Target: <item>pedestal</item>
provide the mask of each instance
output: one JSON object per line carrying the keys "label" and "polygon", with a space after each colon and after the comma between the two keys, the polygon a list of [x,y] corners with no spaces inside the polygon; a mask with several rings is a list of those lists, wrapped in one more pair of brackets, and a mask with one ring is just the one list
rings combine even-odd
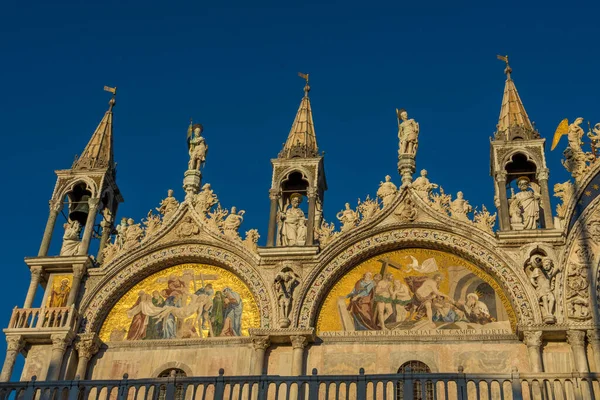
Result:
{"label": "pedestal", "polygon": [[201,184],[201,179],[202,175],[199,170],[187,170],[184,174],[183,187],[186,193],[186,199],[191,198],[195,194],[199,192]]}
{"label": "pedestal", "polygon": [[413,175],[415,171],[416,167],[414,156],[406,154],[400,154],[399,157],[398,167],[399,173],[401,177],[402,182],[402,186],[408,186],[413,180]]}

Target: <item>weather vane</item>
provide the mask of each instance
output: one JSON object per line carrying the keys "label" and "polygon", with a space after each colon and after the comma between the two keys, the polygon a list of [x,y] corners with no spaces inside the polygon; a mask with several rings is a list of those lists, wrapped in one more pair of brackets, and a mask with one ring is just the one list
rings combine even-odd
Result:
{"label": "weather vane", "polygon": [[506,64],[505,73],[510,79],[510,74],[512,71],[512,70],[509,64],[509,56],[507,55],[503,56],[501,55],[497,55],[497,58],[500,60],[505,62]]}

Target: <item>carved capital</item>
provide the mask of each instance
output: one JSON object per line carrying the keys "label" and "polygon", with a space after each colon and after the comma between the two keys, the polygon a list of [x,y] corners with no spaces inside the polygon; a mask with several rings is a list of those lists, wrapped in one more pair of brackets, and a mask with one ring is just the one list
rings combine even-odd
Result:
{"label": "carved capital", "polygon": [[63,202],[59,199],[51,199],[49,202],[50,211],[57,214],[62,210],[63,206]]}
{"label": "carved capital", "polygon": [[78,335],[77,341],[75,343],[75,348],[77,349],[79,356],[88,359],[88,360],[99,351],[100,347],[100,341],[95,333],[90,333],[86,334],[82,334]]}
{"label": "carved capital", "polygon": [[599,331],[595,329],[590,329],[592,330],[587,330],[587,337],[589,342],[600,342],[600,333]]}
{"label": "carved capital", "polygon": [[278,189],[270,189],[269,192],[269,196],[270,200],[277,200],[280,198],[280,194]]}
{"label": "carved capital", "polygon": [[43,272],[43,270],[41,266],[34,266],[30,267],[31,277],[32,275],[32,281],[39,281],[40,278]]}
{"label": "carved capital", "polygon": [[268,337],[256,337],[252,339],[252,343],[255,350],[260,350],[264,351],[271,345],[270,341]]}
{"label": "carved capital", "polygon": [[85,267],[82,265],[74,265],[73,268],[73,278],[76,279],[81,279],[81,278],[85,272]]}
{"label": "carved capital", "polygon": [[25,343],[22,338],[21,336],[8,336],[6,337],[7,345],[7,351],[10,352],[12,351],[17,352],[21,351]]}
{"label": "carved capital", "polygon": [[55,335],[51,335],[52,347],[53,350],[60,350],[64,352],[71,343],[72,341],[72,336],[67,334],[53,334]]}
{"label": "carved capital", "polygon": [[542,331],[525,331],[524,333],[523,331],[524,337],[523,342],[529,347],[537,347],[541,346],[542,342]]}
{"label": "carved capital", "polygon": [[310,187],[307,191],[307,197],[310,198],[316,197],[317,193],[317,189],[313,187]]}
{"label": "carved capital", "polygon": [[89,211],[90,213],[93,212],[97,211],[97,209],[99,205],[100,199],[98,198],[90,198],[89,200],[88,198]]}
{"label": "carved capital", "polygon": [[293,349],[304,349],[305,347],[308,342],[306,337],[304,336],[291,336],[290,338],[291,340]]}
{"label": "carved capital", "polygon": [[584,346],[585,344],[585,338],[586,334],[584,331],[576,330],[570,330],[568,331],[567,332],[567,339],[568,343],[572,346]]}
{"label": "carved capital", "polygon": [[540,180],[545,180],[547,181],[549,177],[549,169],[547,168],[543,168],[539,170],[537,174],[537,179]]}
{"label": "carved capital", "polygon": [[498,181],[501,181],[506,182],[507,176],[507,175],[506,171],[499,171],[495,174],[497,182]]}

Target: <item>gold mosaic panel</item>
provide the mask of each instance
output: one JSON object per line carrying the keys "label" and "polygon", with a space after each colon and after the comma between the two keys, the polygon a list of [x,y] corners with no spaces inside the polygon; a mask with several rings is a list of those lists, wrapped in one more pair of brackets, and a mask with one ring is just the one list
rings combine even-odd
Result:
{"label": "gold mosaic panel", "polygon": [[222,268],[204,264],[183,264],[165,269],[150,276],[137,284],[122,297],[110,312],[100,331],[100,338],[104,341],[176,339],[225,336],[248,336],[248,328],[260,327],[260,317],[258,307],[248,287],[234,274]]}
{"label": "gold mosaic panel", "polygon": [[[454,330],[466,330],[506,333],[514,332],[516,317],[509,300],[495,280],[473,264],[455,255],[441,251],[415,248],[398,250],[379,255],[359,264],[338,280],[326,297],[320,310],[317,323],[317,332],[342,331],[403,331],[434,332]],[[364,278],[369,272],[372,278]]]}
{"label": "gold mosaic panel", "polygon": [[47,288],[49,291],[46,297],[46,307],[66,307],[67,301],[72,285],[72,275],[62,275],[52,274],[52,283]]}

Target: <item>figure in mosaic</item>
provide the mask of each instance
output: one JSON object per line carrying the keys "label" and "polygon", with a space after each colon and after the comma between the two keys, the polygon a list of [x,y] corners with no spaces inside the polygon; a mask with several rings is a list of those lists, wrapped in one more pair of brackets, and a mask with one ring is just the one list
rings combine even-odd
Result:
{"label": "figure in mosaic", "polygon": [[62,278],[59,285],[53,285],[52,291],[50,297],[48,304],[49,307],[65,307],[67,304],[67,300],[71,290],[69,278]]}

